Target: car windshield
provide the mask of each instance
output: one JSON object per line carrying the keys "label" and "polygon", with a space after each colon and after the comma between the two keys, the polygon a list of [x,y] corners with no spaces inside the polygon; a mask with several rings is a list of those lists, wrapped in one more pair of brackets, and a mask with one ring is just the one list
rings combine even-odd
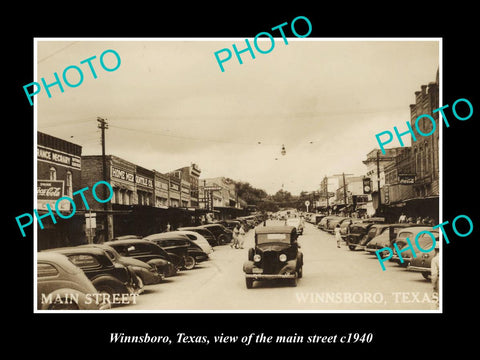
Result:
{"label": "car windshield", "polygon": [[290,242],[290,234],[286,233],[270,233],[268,234],[258,234],[257,237],[257,243],[259,244],[275,242],[279,242],[289,244]]}

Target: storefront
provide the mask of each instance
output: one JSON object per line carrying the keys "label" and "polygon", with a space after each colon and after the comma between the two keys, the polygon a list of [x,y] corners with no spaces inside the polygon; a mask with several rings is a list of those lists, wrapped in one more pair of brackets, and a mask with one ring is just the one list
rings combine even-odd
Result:
{"label": "storefront", "polygon": [[[48,215],[41,219],[43,230],[37,222],[37,250],[66,246],[78,245],[86,242],[85,231],[85,220],[83,214],[77,211],[83,200],[75,198],[76,212],[70,219],[61,219],[55,212],[55,205],[58,199],[65,196],[73,198],[73,193],[81,188],[81,155],[82,147],[73,143],[37,131],[37,195],[36,208],[39,216]],[[66,216],[71,214],[73,210],[69,201],[63,200],[57,204],[60,213]],[[55,218],[55,222],[48,214],[47,203],[51,208]]]}

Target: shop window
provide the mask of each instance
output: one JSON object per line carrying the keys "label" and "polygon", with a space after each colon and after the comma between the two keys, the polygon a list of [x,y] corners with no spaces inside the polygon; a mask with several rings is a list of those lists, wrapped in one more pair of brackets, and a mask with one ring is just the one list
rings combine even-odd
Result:
{"label": "shop window", "polygon": [[51,168],[50,166],[49,172],[49,176],[50,180],[56,180],[56,168],[52,166]]}

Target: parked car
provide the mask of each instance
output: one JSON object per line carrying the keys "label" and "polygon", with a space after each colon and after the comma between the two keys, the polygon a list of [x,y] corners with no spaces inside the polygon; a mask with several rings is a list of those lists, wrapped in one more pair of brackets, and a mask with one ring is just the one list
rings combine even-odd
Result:
{"label": "parked car", "polygon": [[337,217],[335,216],[330,215],[322,218],[318,224],[318,229],[320,229],[324,231],[327,231],[328,222],[333,219]]}
{"label": "parked car", "polygon": [[117,240],[134,239],[141,239],[142,237],[138,235],[121,235],[123,236],[118,236],[113,238],[112,240]]}
{"label": "parked car", "polygon": [[118,262],[130,268],[137,276],[142,284],[146,285],[157,284],[163,280],[167,271],[168,273],[168,262],[162,259],[163,265],[158,262],[155,264],[149,264],[131,257],[121,256],[114,248],[109,245],[103,244],[86,244],[81,247],[95,247],[103,249],[111,259],[114,262]]}
{"label": "parked car", "polygon": [[213,252],[213,248],[209,243],[206,238],[199,233],[194,231],[181,230],[177,230],[173,232],[175,233],[179,233],[186,236],[197,245],[208,255],[212,253]]}
{"label": "parked car", "polygon": [[388,224],[383,224],[373,223],[368,230],[367,234],[361,239],[359,243],[356,247],[357,250],[364,250],[371,240],[378,236],[389,229]]}
{"label": "parked car", "polygon": [[281,279],[290,280],[292,285],[296,287],[298,279],[303,276],[303,255],[299,248],[297,240],[298,235],[295,228],[291,226],[264,226],[256,229],[255,234],[255,247],[248,250],[248,259],[243,266],[243,270],[245,274],[246,288],[251,289],[255,280],[264,280]]}
{"label": "parked car", "polygon": [[[384,248],[388,247],[393,248],[393,243],[396,238],[398,231],[407,227],[417,226],[415,224],[399,223],[394,224],[385,224],[386,229],[372,239],[366,244],[365,249],[367,252],[374,253],[378,250]],[[390,254],[387,249],[378,255],[384,257]]]}
{"label": "parked car", "polygon": [[199,227],[204,228],[210,231],[215,237],[215,245],[222,245],[231,242],[232,238],[232,231],[229,230],[222,225],[220,224],[206,224]]}
{"label": "parked car", "polygon": [[344,238],[344,241],[350,232],[351,226],[354,224],[363,222],[362,221],[362,219],[354,218],[348,218],[346,219],[340,223],[340,233],[343,240]]}
{"label": "parked car", "polygon": [[113,295],[122,294],[134,295],[138,294],[138,289],[136,289],[136,275],[127,267],[119,263],[114,263],[106,253],[101,248],[83,247],[61,247],[42,251],[47,252],[56,252],[64,255],[75,265],[81,269],[90,280],[99,293],[106,293],[113,297]]}
{"label": "parked car", "polygon": [[334,217],[336,218],[329,219],[327,223],[326,230],[326,231],[330,233],[334,233],[335,228],[337,224],[340,225],[341,225],[342,222],[350,218],[346,217]]}
{"label": "parked car", "polygon": [[[426,253],[421,252],[416,254],[417,256],[409,261],[407,266],[407,270],[416,272],[420,272],[425,279],[429,278],[431,274],[431,261],[435,255],[435,251],[431,251]],[[431,248],[433,244],[433,240],[431,236],[425,233],[419,236],[418,242],[423,249],[427,249]],[[439,232],[432,232],[435,238],[435,242],[439,242]]]}
{"label": "parked car", "polygon": [[81,269],[73,264],[65,255],[54,252],[39,252],[37,255],[37,310],[102,310],[111,308],[110,302],[99,301],[91,295],[99,295],[97,290],[90,280]]}
{"label": "parked car", "polygon": [[201,235],[206,239],[208,243],[212,248],[213,251],[213,247],[216,243],[216,239],[214,234],[209,230],[205,228],[199,226],[197,227],[180,227],[176,230],[181,231],[192,231],[197,233]]}
{"label": "parked car", "polygon": [[120,240],[105,242],[104,244],[111,246],[122,256],[135,258],[136,259],[147,263],[154,266],[158,269],[163,269],[165,278],[175,275],[178,269],[181,265],[182,259],[178,258],[175,256],[170,256],[167,252],[157,245],[149,241],[141,239],[126,239],[124,240]]}
{"label": "parked car", "polygon": [[220,220],[215,223],[217,223],[222,225],[226,228],[232,231],[236,225],[241,225],[241,222],[238,220]]}
{"label": "parked car", "polygon": [[179,233],[175,231],[173,232],[169,232],[154,234],[144,237],[144,239],[155,243],[170,254],[175,254],[183,258],[183,269],[190,270],[194,268],[196,264],[209,259],[208,254],[205,253],[200,246],[196,244],[185,235]]}
{"label": "parked car", "polygon": [[366,237],[370,228],[370,227],[374,225],[373,223],[365,223],[361,222],[363,223],[356,223],[350,226],[350,232],[346,237],[346,243],[349,249],[353,251],[357,249],[360,245],[364,237]]}
{"label": "parked car", "polygon": [[[415,239],[418,234],[423,231],[428,231],[433,234],[438,238],[438,229],[434,229],[428,226],[417,226],[413,227],[408,227],[403,229],[399,231],[396,238],[394,242],[400,250],[409,245],[405,239],[408,238],[413,248],[415,253],[415,257],[424,253],[417,248],[416,244]],[[410,249],[406,249],[399,255],[394,247],[392,248],[393,254],[391,260],[396,262],[403,267],[407,267],[414,257]],[[433,243],[431,236],[425,233],[419,236],[418,243],[422,249],[427,249],[431,247]],[[403,261],[400,260],[400,255]]]}
{"label": "parked car", "polygon": [[298,235],[302,235],[304,230],[304,226],[303,219],[299,218],[290,218],[286,220],[286,225],[295,227],[296,230]]}

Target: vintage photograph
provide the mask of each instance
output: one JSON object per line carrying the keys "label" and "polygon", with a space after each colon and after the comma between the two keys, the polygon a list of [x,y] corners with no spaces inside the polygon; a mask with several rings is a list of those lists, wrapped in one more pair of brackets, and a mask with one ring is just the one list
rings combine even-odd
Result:
{"label": "vintage photograph", "polygon": [[35,246],[34,311],[126,312],[442,312],[442,270],[440,233],[442,184],[442,120],[438,110],[442,105],[442,42],[440,38],[315,38],[287,35],[288,41],[272,32],[273,37],[237,38],[35,38],[34,81],[25,86],[25,105],[34,107],[35,210],[16,217],[20,236],[32,232]]}

